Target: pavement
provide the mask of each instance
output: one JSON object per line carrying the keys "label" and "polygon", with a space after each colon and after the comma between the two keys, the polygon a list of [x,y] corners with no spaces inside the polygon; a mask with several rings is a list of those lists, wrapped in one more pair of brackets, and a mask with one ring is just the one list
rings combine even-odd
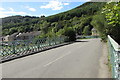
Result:
{"label": "pavement", "polygon": [[99,73],[100,63],[99,64],[102,54],[102,49],[103,51],[102,44],[99,38],[95,39],[87,39],[79,40],[72,44],[66,45],[61,47],[55,48],[45,51],[32,55],[17,59],[13,60],[8,62],[2,63],[2,77],[5,78],[97,78],[99,77]]}

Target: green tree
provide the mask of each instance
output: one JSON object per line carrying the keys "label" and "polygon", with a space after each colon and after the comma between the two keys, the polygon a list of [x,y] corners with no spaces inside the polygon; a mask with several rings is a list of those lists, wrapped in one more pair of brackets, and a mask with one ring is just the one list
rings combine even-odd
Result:
{"label": "green tree", "polygon": [[83,32],[84,35],[90,35],[91,33],[89,24],[88,26],[85,26]]}
{"label": "green tree", "polygon": [[10,30],[10,34],[14,34],[13,33],[17,32],[17,28],[11,28]]}
{"label": "green tree", "polygon": [[64,30],[64,36],[67,36],[68,37],[68,41],[75,41],[76,39],[76,34],[75,30],[71,27],[66,27],[64,28],[65,32]]}
{"label": "green tree", "polygon": [[46,21],[44,22],[43,23],[40,27],[41,31],[45,34],[48,32],[48,28],[50,25],[50,23]]}
{"label": "green tree", "polygon": [[107,31],[106,27],[108,26],[106,20],[105,21],[105,16],[101,14],[97,15],[95,15],[92,20],[91,25],[96,29],[98,29],[96,30],[100,33],[99,34],[103,41],[106,41],[107,36],[106,29]]}
{"label": "green tree", "polygon": [[65,31],[64,29],[60,29],[56,34],[58,35],[56,36],[60,36],[64,35]]}
{"label": "green tree", "polygon": [[116,41],[120,43],[120,31],[119,33],[120,30],[120,0],[119,1],[119,2],[111,2],[107,3],[105,7],[103,8],[103,12],[101,13],[105,14],[105,16],[109,26],[107,26],[107,33],[113,37]]}

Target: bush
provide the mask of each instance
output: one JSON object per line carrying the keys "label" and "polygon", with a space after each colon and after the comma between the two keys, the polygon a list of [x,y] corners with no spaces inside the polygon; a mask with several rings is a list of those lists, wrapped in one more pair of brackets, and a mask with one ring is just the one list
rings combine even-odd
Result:
{"label": "bush", "polygon": [[63,29],[65,30],[64,33],[65,36],[68,37],[67,41],[75,41],[76,39],[76,33],[74,29],[70,27]]}

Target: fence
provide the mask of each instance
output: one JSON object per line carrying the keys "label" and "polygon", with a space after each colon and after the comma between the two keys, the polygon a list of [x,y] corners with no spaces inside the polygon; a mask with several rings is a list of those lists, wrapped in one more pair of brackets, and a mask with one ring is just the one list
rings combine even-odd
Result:
{"label": "fence", "polygon": [[22,40],[18,41],[17,39],[17,41],[7,42],[1,42],[0,45],[0,56],[2,56],[2,60],[5,61],[3,60],[7,60],[11,58],[15,58],[16,57],[25,55],[34,53],[47,49],[63,43],[65,42],[66,38],[67,37],[56,37],[52,38],[46,38],[31,40]]}
{"label": "fence", "polygon": [[108,34],[108,41],[109,47],[109,51],[110,55],[109,53],[111,66],[112,76],[114,78],[118,78],[116,79],[120,80],[120,45],[116,42],[114,41],[116,40],[112,39]]}

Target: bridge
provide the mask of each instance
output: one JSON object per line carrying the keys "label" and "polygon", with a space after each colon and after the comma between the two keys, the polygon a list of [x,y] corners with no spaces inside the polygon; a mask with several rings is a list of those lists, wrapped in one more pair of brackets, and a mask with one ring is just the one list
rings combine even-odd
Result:
{"label": "bridge", "polygon": [[[102,43],[100,38],[94,38],[92,39],[80,39],[73,43],[69,43],[65,44],[64,45],[62,41],[54,43],[52,42],[49,44],[48,43],[49,47],[42,47],[42,49],[40,47],[40,50],[44,50],[44,51],[37,52],[36,54],[27,56],[26,57],[18,58],[14,60],[8,61],[4,63],[2,63],[2,77],[5,78],[110,78],[110,74],[108,69],[107,60],[107,50],[106,46]],[[55,44],[59,45],[55,47],[51,46],[50,45],[54,45]],[[62,47],[60,44],[63,44]],[[34,48],[31,49],[35,50]],[[45,50],[43,49],[47,49],[48,50]],[[39,50],[38,48],[37,51]],[[28,51],[30,52],[29,49]],[[33,54],[32,52],[31,54]],[[114,72],[113,74],[115,74]]]}
{"label": "bridge", "polygon": [[79,40],[74,43],[67,45],[56,48],[55,48],[42,52],[36,54],[21,58],[7,62],[2,64],[3,70],[3,77],[6,78],[95,78],[99,77],[100,61],[100,59],[102,55],[103,47],[101,42],[99,38],[97,39],[87,39]]}

